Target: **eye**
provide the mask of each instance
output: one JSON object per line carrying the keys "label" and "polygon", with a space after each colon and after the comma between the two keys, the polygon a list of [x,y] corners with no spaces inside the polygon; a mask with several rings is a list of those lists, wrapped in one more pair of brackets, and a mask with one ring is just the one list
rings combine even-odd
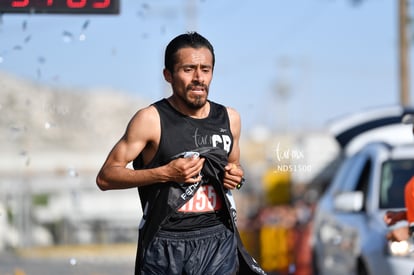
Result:
{"label": "eye", "polygon": [[211,70],[212,69],[208,66],[201,66],[201,68],[200,68],[203,73],[209,73]]}

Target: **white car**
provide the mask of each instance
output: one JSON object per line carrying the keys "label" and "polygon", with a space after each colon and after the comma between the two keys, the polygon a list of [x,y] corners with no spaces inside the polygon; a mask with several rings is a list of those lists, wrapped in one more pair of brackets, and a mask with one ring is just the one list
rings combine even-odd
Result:
{"label": "white car", "polygon": [[383,220],[384,213],[388,210],[400,210],[404,208],[404,188],[406,183],[414,174],[414,143],[403,145],[392,145],[382,142],[369,143],[353,154],[345,158],[331,183],[320,199],[316,207],[311,240],[313,261],[315,274],[333,275],[337,274],[402,275],[412,274],[414,267],[414,254],[406,245],[402,251],[402,243],[392,243],[387,240],[386,235],[389,230]]}

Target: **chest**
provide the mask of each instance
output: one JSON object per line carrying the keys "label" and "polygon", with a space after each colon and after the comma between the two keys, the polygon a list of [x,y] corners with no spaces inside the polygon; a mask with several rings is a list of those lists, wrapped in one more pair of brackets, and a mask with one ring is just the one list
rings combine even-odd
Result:
{"label": "chest", "polygon": [[231,133],[227,116],[223,115],[201,119],[196,119],[185,117],[176,117],[169,115],[165,116],[161,116],[161,135],[159,147],[159,151],[165,158],[186,151],[190,151],[202,147],[218,147],[230,153],[233,140]]}

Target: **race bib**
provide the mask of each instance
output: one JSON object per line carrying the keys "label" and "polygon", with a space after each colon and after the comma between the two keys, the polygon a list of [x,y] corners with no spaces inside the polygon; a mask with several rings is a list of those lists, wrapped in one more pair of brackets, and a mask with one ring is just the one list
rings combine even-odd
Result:
{"label": "race bib", "polygon": [[202,185],[197,191],[192,198],[188,201],[178,210],[179,212],[194,213],[210,212],[220,210],[222,206],[221,200],[219,196],[212,185]]}

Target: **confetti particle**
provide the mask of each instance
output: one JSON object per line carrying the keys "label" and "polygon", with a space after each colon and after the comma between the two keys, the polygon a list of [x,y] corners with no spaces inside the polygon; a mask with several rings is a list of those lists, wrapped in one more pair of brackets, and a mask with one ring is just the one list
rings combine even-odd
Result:
{"label": "confetti particle", "polygon": [[72,42],[73,38],[73,34],[71,32],[67,31],[63,31],[62,35],[63,37],[63,41],[67,43],[68,43]]}

